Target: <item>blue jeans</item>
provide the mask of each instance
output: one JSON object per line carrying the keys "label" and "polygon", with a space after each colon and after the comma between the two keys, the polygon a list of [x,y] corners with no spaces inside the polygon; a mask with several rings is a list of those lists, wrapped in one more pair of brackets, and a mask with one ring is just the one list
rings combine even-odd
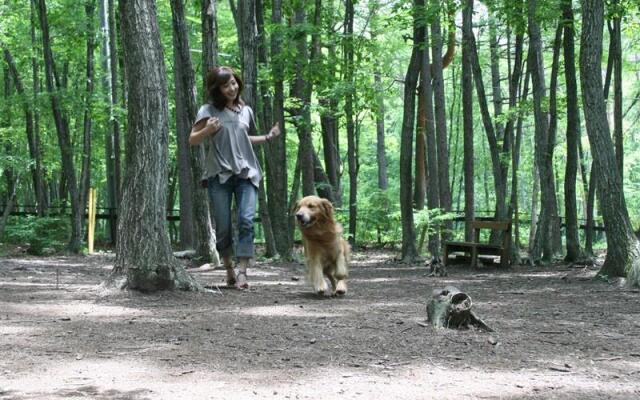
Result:
{"label": "blue jeans", "polygon": [[230,177],[224,184],[220,183],[218,176],[208,179],[208,192],[216,228],[216,236],[217,240],[216,247],[220,255],[224,257],[233,255],[234,246],[232,223],[232,199],[234,195],[237,209],[238,238],[235,244],[235,257],[251,258],[254,254],[254,217],[256,209],[257,189],[249,179],[242,179],[235,176]]}

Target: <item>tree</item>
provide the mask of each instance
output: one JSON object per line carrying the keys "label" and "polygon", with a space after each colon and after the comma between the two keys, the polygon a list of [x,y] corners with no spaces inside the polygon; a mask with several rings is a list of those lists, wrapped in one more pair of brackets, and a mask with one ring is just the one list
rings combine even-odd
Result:
{"label": "tree", "polygon": [[564,36],[563,44],[564,50],[564,68],[567,96],[567,126],[566,130],[567,144],[567,157],[564,186],[565,198],[566,244],[567,253],[564,261],[571,262],[576,261],[582,256],[579,242],[576,197],[576,185],[578,162],[578,144],[580,137],[580,121],[577,86],[577,79],[575,67],[574,31],[574,18],[571,0],[564,0],[562,5]]}
{"label": "tree", "polygon": [[116,216],[119,203],[121,182],[121,157],[120,134],[120,125],[115,110],[118,105],[118,56],[116,44],[117,40],[114,5],[112,0],[100,1],[100,25],[103,33],[101,51],[101,64],[103,72],[102,83],[104,90],[104,95],[107,106],[106,115],[109,116],[107,129],[105,133],[105,159],[107,184],[108,226],[108,231],[111,242],[115,243],[117,231],[117,223]]}
{"label": "tree", "polygon": [[462,55],[462,103],[464,140],[464,175],[465,197],[465,241],[473,241],[472,222],[475,218],[474,187],[474,176],[473,115],[473,74],[472,70],[473,44],[474,39],[473,34],[472,20],[474,3],[473,0],[467,0],[463,9],[463,32]]}
{"label": "tree", "polygon": [[608,123],[602,87],[601,63],[604,16],[603,0],[582,0],[582,25],[580,63],[582,97],[586,127],[593,155],[598,182],[605,190],[600,191],[601,204],[607,239],[607,254],[599,275],[605,277],[617,277],[626,276],[630,285],[640,286],[640,244],[634,233],[630,222],[623,191],[622,180],[617,165],[616,157]]}
{"label": "tree", "polygon": [[77,253],[80,251],[82,227],[83,206],[80,202],[81,200],[80,189],[77,182],[73,156],[73,151],[69,129],[68,119],[63,114],[60,97],[58,90],[61,86],[56,70],[50,39],[47,11],[45,0],[38,0],[38,12],[42,33],[42,37],[45,67],[45,79],[47,91],[49,95],[51,103],[59,146],[61,155],[64,179],[68,188],[71,205],[71,235],[69,241],[68,247],[71,252]]}
{"label": "tree", "polygon": [[286,168],[281,167],[287,164],[286,144],[287,132],[284,117],[284,67],[285,59],[282,53],[283,45],[283,38],[281,30],[282,24],[282,0],[272,0],[271,24],[276,28],[271,37],[271,74],[273,82],[273,120],[280,124],[282,140],[274,141],[268,144],[269,154],[267,161],[267,167],[268,183],[267,192],[269,200],[268,204],[272,218],[274,235],[277,251],[284,260],[290,258],[293,245],[293,236],[290,224],[288,201],[288,178]]}
{"label": "tree", "polygon": [[119,217],[115,265],[108,282],[118,287],[147,291],[151,291],[177,288],[185,290],[195,289],[199,287],[173,256],[165,223],[168,147],[168,114],[166,73],[156,14],[155,2],[151,0],[119,2],[119,13],[122,26],[123,46],[128,94],[128,121],[127,125],[125,169],[122,204]]}
{"label": "tree", "polygon": [[528,4],[528,16],[530,44],[529,49],[529,61],[531,70],[534,107],[535,131],[535,158],[540,178],[541,200],[541,210],[532,253],[532,258],[536,262],[550,263],[554,254],[554,250],[559,244],[559,237],[555,235],[559,232],[559,224],[552,159],[555,142],[554,132],[550,130],[548,113],[542,106],[547,99],[542,51],[542,40],[536,12],[537,8],[537,0],[530,0]]}
{"label": "tree", "polygon": [[[418,256],[416,245],[416,236],[412,203],[412,176],[411,172],[413,147],[413,135],[415,115],[415,96],[420,68],[420,53],[419,44],[421,40],[419,26],[422,22],[418,15],[414,12],[413,23],[413,47],[411,57],[404,80],[404,99],[400,151],[400,203],[402,230],[402,260],[406,262],[413,262]],[[421,0],[414,0],[414,9],[424,4]]]}
{"label": "tree", "polygon": [[197,111],[196,104],[196,96],[195,75],[192,64],[187,30],[182,0],[171,0],[172,14],[174,53],[174,70],[176,113],[176,131],[179,153],[183,158],[180,163],[181,195],[189,200],[183,203],[181,199],[181,226],[183,214],[191,223],[189,228],[193,237],[192,244],[196,250],[196,256],[200,261],[210,262],[216,266],[219,262],[219,256],[215,246],[216,238],[212,226],[208,200],[206,191],[201,187],[200,182],[204,174],[203,169],[204,159],[202,146],[188,146],[188,137]]}
{"label": "tree", "polygon": [[358,147],[357,135],[354,118],[355,88],[355,64],[354,59],[355,55],[354,40],[354,4],[352,0],[346,0],[345,20],[344,29],[344,79],[347,85],[345,104],[345,110],[346,126],[348,146],[347,151],[348,155],[349,175],[349,242],[353,247],[356,242],[357,214],[358,210],[357,205]]}

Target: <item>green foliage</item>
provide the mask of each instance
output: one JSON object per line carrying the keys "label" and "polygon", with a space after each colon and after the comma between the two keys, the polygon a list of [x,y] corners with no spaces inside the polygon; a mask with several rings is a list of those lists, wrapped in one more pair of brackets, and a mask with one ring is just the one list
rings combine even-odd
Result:
{"label": "green foliage", "polygon": [[35,255],[42,255],[51,251],[56,252],[62,251],[67,243],[70,231],[69,222],[69,218],[64,216],[56,217],[45,217],[28,216],[24,217],[10,217],[5,230],[4,240],[9,243],[24,245],[28,245],[28,253]]}
{"label": "green foliage", "polygon": [[400,226],[399,210],[396,200],[390,197],[390,191],[385,191],[377,189],[368,192],[362,193],[361,197],[359,214],[360,240],[367,242],[376,242],[380,244],[398,241],[399,237],[399,232],[397,228]]}
{"label": "green foliage", "polygon": [[431,235],[442,231],[446,223],[451,221],[460,216],[458,213],[452,212],[447,212],[440,208],[430,209],[426,208],[421,210],[414,210],[414,219],[416,227],[419,232]]}

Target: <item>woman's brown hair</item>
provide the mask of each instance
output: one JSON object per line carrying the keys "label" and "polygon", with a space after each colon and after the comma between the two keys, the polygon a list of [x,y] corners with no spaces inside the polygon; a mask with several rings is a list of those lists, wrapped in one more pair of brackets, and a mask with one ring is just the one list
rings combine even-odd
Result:
{"label": "woman's brown hair", "polygon": [[238,94],[234,102],[235,105],[245,105],[240,96],[243,88],[243,83],[240,77],[232,68],[224,66],[220,67],[215,67],[210,69],[207,74],[207,83],[206,87],[209,100],[215,107],[221,110],[225,107],[227,100],[221,92],[220,87],[227,83],[233,76],[238,84]]}

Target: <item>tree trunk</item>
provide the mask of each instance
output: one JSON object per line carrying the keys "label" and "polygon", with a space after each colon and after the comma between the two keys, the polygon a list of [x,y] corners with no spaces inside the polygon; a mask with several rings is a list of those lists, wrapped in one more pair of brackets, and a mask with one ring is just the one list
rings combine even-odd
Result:
{"label": "tree trunk", "polygon": [[295,41],[296,55],[294,62],[295,77],[291,89],[291,95],[296,100],[296,105],[292,111],[298,135],[300,148],[301,152],[300,156],[302,176],[302,186],[303,196],[312,195],[316,193],[314,182],[313,146],[311,134],[309,103],[305,97],[307,90],[306,85],[310,84],[306,79],[305,74],[308,63],[307,34],[305,27],[306,21],[306,13],[302,3],[295,8],[293,25],[300,30]]}
{"label": "tree trunk", "polygon": [[607,239],[607,255],[599,275],[605,277],[613,277],[626,276],[630,285],[640,287],[640,245],[632,229],[624,197],[622,183],[606,116],[606,111],[602,87],[601,65],[604,13],[603,0],[582,0],[582,27],[580,61],[581,83],[586,127],[592,149],[598,182],[601,187],[607,190],[600,190],[601,204]]}
{"label": "tree trunk", "polygon": [[[434,124],[434,109],[430,54],[429,56],[430,42],[429,31],[425,20],[425,26],[421,27],[420,38],[422,40],[421,61],[420,81],[419,96],[424,97],[425,138],[426,144],[427,180],[429,187],[427,194],[427,205],[430,210],[440,209],[440,205],[438,159],[438,151],[436,141],[436,128]],[[440,256],[440,235],[438,229],[434,232],[429,234],[429,251],[431,256],[437,260]]]}
{"label": "tree trunk", "polygon": [[184,141],[183,157],[186,158],[184,165],[180,164],[181,171],[180,178],[184,179],[185,183],[181,190],[187,190],[192,204],[183,211],[181,203],[181,219],[183,214],[187,215],[193,219],[192,225],[193,239],[192,244],[195,248],[197,258],[202,262],[209,262],[216,266],[219,262],[219,256],[215,247],[216,239],[211,220],[207,192],[201,187],[200,182],[204,174],[203,168],[204,158],[202,146],[188,146],[188,138],[194,118],[197,112],[195,75],[189,49],[188,32],[186,24],[182,0],[171,0],[174,41],[174,70],[176,105],[176,134],[179,141]]}
{"label": "tree trunk", "polygon": [[206,91],[206,75],[209,70],[210,69],[218,64],[218,47],[217,4],[217,0],[201,0],[201,18],[202,40],[202,57],[203,91],[203,100],[207,99],[208,95]]}
{"label": "tree trunk", "polygon": [[551,263],[554,254],[553,225],[558,221],[552,160],[553,148],[549,126],[549,115],[543,108],[543,104],[546,100],[546,91],[540,29],[536,19],[537,0],[531,0],[528,4],[528,16],[530,41],[529,58],[531,65],[535,126],[535,157],[539,175],[541,194],[541,210],[532,253],[533,262]]}
{"label": "tree trunk", "polygon": [[[39,124],[39,114],[38,109],[34,107],[32,115],[33,119],[33,135],[29,142],[29,148],[30,154],[34,162],[34,190],[36,195],[37,209],[38,216],[44,216],[47,212],[49,202],[48,199],[43,163],[43,158]],[[38,59],[36,55],[38,54],[38,47],[36,33],[37,17],[35,0],[30,0],[31,35],[32,55],[31,59],[33,88],[32,97],[33,104],[35,104],[40,94],[41,87],[40,83]]]}
{"label": "tree trunk", "polygon": [[[413,23],[413,49],[409,65],[405,76],[403,112],[400,151],[400,201],[402,232],[402,261],[407,262],[413,262],[418,256],[416,245],[416,236],[413,213],[412,196],[412,173],[411,175],[413,147],[413,135],[415,116],[415,96],[420,66],[420,54],[419,45],[420,41],[419,30],[420,23],[418,16],[414,14]],[[414,7],[423,6],[422,0],[414,0]]]}
{"label": "tree trunk", "polygon": [[624,163],[623,130],[623,114],[622,105],[623,99],[622,76],[622,48],[621,29],[622,11],[620,5],[620,0],[612,0],[611,5],[614,11],[612,21],[612,29],[610,33],[614,51],[608,56],[613,59],[614,101],[614,130],[613,135],[616,155],[617,165],[623,183],[624,185]]}
{"label": "tree trunk", "polygon": [[354,40],[353,36],[354,20],[354,5],[352,0],[346,0],[345,4],[346,10],[345,9],[344,40],[343,44],[344,52],[344,68],[345,72],[344,79],[348,87],[345,100],[345,111],[347,138],[348,143],[347,154],[349,169],[349,180],[350,184],[349,193],[349,231],[348,238],[351,245],[355,246],[356,240],[357,218],[357,176],[358,172],[357,163],[358,152],[354,116],[355,85],[354,72]]}
{"label": "tree trunk", "polygon": [[117,223],[116,219],[120,188],[119,157],[119,124],[114,111],[117,106],[117,88],[118,84],[116,47],[115,20],[112,0],[100,0],[100,21],[102,34],[101,63],[103,72],[102,83],[106,95],[105,102],[108,106],[106,112],[109,117],[108,127],[105,133],[105,157],[107,185],[108,229],[107,229],[110,242],[114,244],[116,239]]}
{"label": "tree trunk", "polygon": [[416,122],[415,143],[415,158],[414,173],[415,179],[414,184],[413,205],[416,210],[423,210],[425,205],[427,180],[426,141],[427,120],[426,111],[426,97],[423,93],[424,89],[421,85],[418,89],[418,109]]}
{"label": "tree trunk", "polygon": [[[281,56],[283,44],[282,32],[278,29],[274,29],[271,38],[272,69],[273,89],[273,120],[280,124],[282,140],[273,141],[268,145],[269,155],[267,162],[267,169],[269,186],[267,186],[268,204],[272,218],[274,237],[278,253],[285,260],[291,257],[293,237],[293,229],[290,229],[289,221],[288,194],[288,183],[287,168],[286,141],[287,133],[284,118],[284,61]],[[282,0],[272,0],[271,24],[279,28],[282,24]]]}
{"label": "tree trunk", "polygon": [[84,105],[83,144],[83,151],[80,180],[79,204],[83,211],[87,200],[91,178],[92,127],[92,109],[95,73],[94,71],[95,25],[95,0],[90,0],[85,6],[87,20],[86,59],[86,88]]}
{"label": "tree trunk", "polygon": [[465,208],[465,241],[469,242],[473,240],[472,222],[475,218],[474,193],[474,151],[473,138],[474,134],[473,129],[473,74],[472,70],[473,46],[473,31],[472,20],[474,3],[473,0],[467,0],[463,9],[463,34],[462,57],[462,104],[464,139],[464,150],[463,159],[464,164]]}
{"label": "tree trunk", "polygon": [[57,91],[60,87],[55,76],[55,68],[54,61],[49,34],[47,12],[45,0],[38,0],[38,10],[42,34],[42,38],[45,64],[46,86],[50,98],[61,156],[63,173],[68,186],[68,190],[71,203],[71,235],[69,241],[68,247],[71,252],[76,253],[80,251],[81,244],[82,222],[83,210],[80,201],[79,190],[74,167],[73,152],[69,131],[68,124],[64,116]]}
{"label": "tree trunk", "polygon": [[578,143],[580,139],[580,116],[577,87],[577,77],[575,67],[574,20],[571,0],[564,0],[562,4],[564,31],[564,67],[567,98],[567,126],[566,130],[567,144],[567,156],[564,187],[565,195],[565,218],[566,246],[567,252],[565,262],[574,262],[583,257],[580,246],[578,226],[576,184],[578,164]]}
{"label": "tree trunk", "polygon": [[[259,208],[265,241],[265,256],[270,258],[277,254],[277,249],[275,235],[273,228],[273,221],[266,190],[271,176],[270,171],[274,166],[270,165],[270,148],[268,143],[256,149],[259,162],[263,165],[266,172],[261,184],[258,195]],[[259,97],[256,98],[256,112],[259,127],[265,131],[269,129],[273,123],[273,115],[267,82],[263,80],[258,87],[258,93]],[[257,35],[256,40],[256,44],[257,62],[261,65],[267,65],[267,57],[264,24],[264,12],[262,0],[255,0],[255,22]],[[267,156],[265,160],[265,153]]]}
{"label": "tree trunk", "polygon": [[[489,19],[490,64],[492,89],[491,90],[493,102],[494,115],[493,118],[495,122],[494,126],[496,138],[498,142],[495,151],[499,152],[500,167],[499,181],[495,183],[496,188],[495,211],[495,218],[499,220],[503,220],[507,218],[507,182],[509,163],[505,160],[509,160],[511,148],[511,137],[506,135],[506,133],[502,108],[503,98],[501,86],[501,81],[499,47],[499,42],[497,37],[495,15],[492,14]],[[492,241],[499,242],[501,238],[500,232],[495,231],[491,233]]]}
{"label": "tree trunk", "polygon": [[376,153],[378,176],[378,188],[381,190],[387,190],[388,186],[387,161],[386,156],[385,133],[385,111],[384,98],[382,94],[380,72],[377,68],[374,72],[374,79],[376,90],[376,103],[377,107],[375,115],[376,127]]}
{"label": "tree trunk", "polygon": [[163,52],[157,23],[155,1],[142,0],[134,2],[120,2],[120,18],[122,25],[124,58],[127,78],[128,97],[127,150],[125,164],[125,175],[122,204],[118,226],[118,234],[115,265],[109,281],[118,287],[147,291],[174,289],[192,290],[200,287],[186,272],[173,255],[165,223],[168,147],[168,113],[166,75]]}
{"label": "tree trunk", "polygon": [[[446,118],[446,110],[445,93],[443,71],[444,68],[441,56],[442,50],[442,36],[440,20],[441,11],[433,19],[431,24],[432,40],[432,60],[431,64],[432,80],[432,84],[434,99],[435,123],[437,155],[437,176],[439,200],[438,205],[446,212],[451,211],[451,196],[449,172],[449,160],[448,137]],[[439,0],[431,0],[432,6],[437,8],[439,5]],[[444,232],[450,231],[451,223],[449,222]],[[448,29],[455,29],[454,25]],[[431,181],[433,185],[436,181]]]}
{"label": "tree trunk", "polygon": [[[176,122],[175,131],[177,148],[176,153],[176,160],[178,176],[180,219],[180,244],[183,249],[193,249],[196,242],[194,222],[194,204],[193,200],[194,184],[191,171],[190,148],[188,137],[191,130],[191,124],[195,114],[195,99],[193,73],[189,71],[191,67],[188,39],[184,18],[184,9],[182,0],[171,0],[173,36],[173,50],[175,93],[175,118]],[[183,59],[188,56],[188,60]]]}

